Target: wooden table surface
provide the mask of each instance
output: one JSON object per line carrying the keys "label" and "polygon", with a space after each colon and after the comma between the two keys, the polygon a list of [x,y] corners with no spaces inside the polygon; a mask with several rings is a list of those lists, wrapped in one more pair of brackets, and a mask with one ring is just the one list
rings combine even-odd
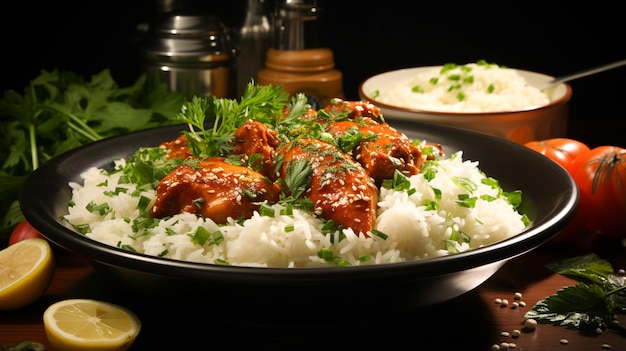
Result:
{"label": "wooden table surface", "polygon": [[[277,349],[317,350],[334,349],[369,350],[382,345],[387,350],[400,347],[416,350],[491,350],[492,345],[505,342],[516,344],[514,350],[586,350],[607,350],[626,350],[626,336],[610,329],[599,335],[540,323],[535,331],[522,333],[519,337],[503,336],[503,332],[523,329],[524,313],[536,303],[566,286],[573,285],[575,281],[549,271],[544,264],[579,255],[593,252],[610,261],[615,269],[626,268],[626,250],[619,241],[591,237],[576,244],[544,245],[535,250],[510,261],[481,286],[463,295],[439,305],[412,311],[389,311],[389,318],[368,319],[368,309],[379,307],[365,306],[362,311],[337,311],[335,317],[344,319],[345,323],[301,327],[295,322],[287,321],[281,326],[247,322],[246,312],[234,310],[231,316],[217,315],[191,308],[177,308],[177,302],[165,298],[161,301],[150,300],[130,306],[142,319],[142,330],[131,350],[173,350],[192,349],[196,350]],[[53,350],[46,339],[42,322],[42,314],[46,307],[56,301],[68,298],[93,298],[125,304],[126,289],[110,281],[83,259],[69,252],[56,251],[57,267],[54,279],[46,294],[35,304],[20,310],[0,313],[0,345],[14,345],[22,341],[35,341],[46,345],[46,350]],[[516,292],[521,293],[525,307],[511,308],[512,304],[504,307],[495,303],[498,298],[513,301]],[[622,325],[626,325],[626,317],[620,314],[619,319]],[[561,343],[561,339],[569,340],[567,344]]]}

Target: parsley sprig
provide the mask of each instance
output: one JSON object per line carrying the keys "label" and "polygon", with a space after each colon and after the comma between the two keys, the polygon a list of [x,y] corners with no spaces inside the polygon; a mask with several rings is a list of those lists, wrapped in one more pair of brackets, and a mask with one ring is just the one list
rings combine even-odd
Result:
{"label": "parsley sprig", "polygon": [[191,151],[195,156],[204,157],[227,156],[234,147],[232,143],[235,131],[248,120],[256,120],[274,127],[281,120],[284,108],[288,106],[289,101],[288,94],[283,91],[281,86],[260,86],[249,83],[240,101],[233,99],[210,97],[195,97],[184,105],[175,120],[185,123],[189,126],[189,131],[185,132]]}
{"label": "parsley sprig", "polygon": [[530,310],[525,314],[525,318],[532,318],[541,323],[547,323],[576,329],[615,328],[626,334],[626,328],[612,323],[614,315],[623,311],[626,304],[626,281],[624,277],[615,275],[613,268],[610,263],[594,254],[587,254],[547,265],[547,268],[555,272],[579,281],[577,284],[562,288],[554,294],[540,301]]}

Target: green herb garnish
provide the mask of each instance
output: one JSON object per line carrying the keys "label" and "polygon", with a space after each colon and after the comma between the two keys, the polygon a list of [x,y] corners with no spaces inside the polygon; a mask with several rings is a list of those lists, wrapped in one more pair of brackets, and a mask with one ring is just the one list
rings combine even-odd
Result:
{"label": "green herb garnish", "polygon": [[626,328],[612,323],[615,314],[620,313],[626,305],[626,285],[624,277],[615,275],[612,267],[608,261],[602,259],[594,254],[589,254],[546,265],[547,268],[555,272],[580,281],[576,285],[565,287],[561,289],[554,294],[540,301],[530,310],[525,314],[525,318],[532,318],[540,323],[557,325],[575,329],[615,328],[626,333]]}

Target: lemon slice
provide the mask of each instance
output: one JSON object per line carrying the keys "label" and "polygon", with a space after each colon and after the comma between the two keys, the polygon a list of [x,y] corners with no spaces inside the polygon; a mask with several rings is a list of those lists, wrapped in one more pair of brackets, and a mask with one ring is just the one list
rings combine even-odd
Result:
{"label": "lemon slice", "polygon": [[54,274],[55,263],[51,248],[49,244],[46,240],[39,238],[30,238],[18,242],[3,249],[0,253],[0,310],[9,310],[18,309],[31,304],[40,298],[45,292],[50,284]]}
{"label": "lemon slice", "polygon": [[80,350],[84,351],[93,350],[105,351],[110,350],[127,350],[135,340],[141,328],[140,320],[135,313],[122,306],[106,302],[88,299],[68,299],[54,303],[45,310],[43,318],[45,332],[49,342],[59,351]]}

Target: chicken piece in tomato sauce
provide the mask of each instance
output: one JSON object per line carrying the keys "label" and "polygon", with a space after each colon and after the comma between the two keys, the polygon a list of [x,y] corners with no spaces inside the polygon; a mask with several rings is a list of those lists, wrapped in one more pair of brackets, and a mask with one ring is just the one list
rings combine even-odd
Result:
{"label": "chicken piece in tomato sauce", "polygon": [[331,123],[327,129],[336,139],[348,134],[362,133],[361,140],[351,151],[352,155],[375,181],[379,187],[383,180],[392,178],[396,169],[406,176],[411,176],[417,174],[426,159],[418,146],[414,145],[408,137],[386,123],[379,123],[369,118],[360,118],[352,120],[345,120]]}
{"label": "chicken piece in tomato sauce", "polygon": [[349,101],[338,99],[333,99],[330,104],[323,109],[332,116],[338,117],[336,119],[346,119],[369,118],[377,122],[383,122],[384,120],[382,110],[370,102],[365,100]]}
{"label": "chicken piece in tomato sauce", "polygon": [[162,179],[156,188],[157,198],[150,215],[155,218],[162,218],[180,213],[187,212],[211,219],[218,224],[226,223],[228,217],[238,219],[251,217],[254,211],[258,210],[261,202],[266,200],[273,204],[279,199],[280,187],[270,181],[263,175],[245,166],[231,164],[226,162],[224,158],[217,157],[205,159],[193,166],[186,164],[178,166]]}
{"label": "chicken piece in tomato sauce", "polygon": [[313,211],[322,218],[334,221],[337,225],[347,228],[351,228],[357,234],[366,235],[373,228],[376,216],[378,197],[378,190],[373,180],[360,164],[356,162],[348,155],[336,148],[333,144],[317,140],[304,138],[292,141],[279,149],[278,153],[282,158],[282,163],[280,167],[280,174],[283,179],[288,178],[289,169],[294,163],[300,160],[306,160],[312,168],[311,182],[304,195],[313,203]]}
{"label": "chicken piece in tomato sauce", "polygon": [[276,153],[275,149],[279,146],[280,141],[277,136],[277,132],[265,124],[257,121],[247,121],[235,131],[234,149],[232,154],[240,155],[244,155],[245,161],[254,169],[273,180],[277,178],[274,161]]}

